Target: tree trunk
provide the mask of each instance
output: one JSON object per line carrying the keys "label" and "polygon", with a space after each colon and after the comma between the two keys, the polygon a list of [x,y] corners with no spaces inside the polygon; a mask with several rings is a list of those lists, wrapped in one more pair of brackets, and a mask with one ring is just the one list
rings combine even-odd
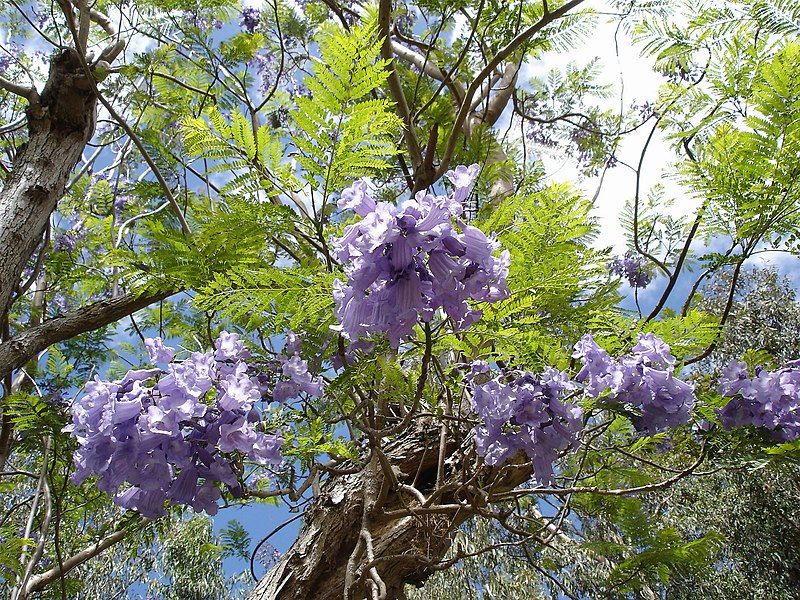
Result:
{"label": "tree trunk", "polygon": [[[376,458],[357,473],[330,477],[305,516],[305,523],[296,541],[255,588],[248,600],[392,600],[404,597],[403,589],[406,584],[420,585],[435,571],[450,548],[455,530],[474,514],[470,505],[482,503],[465,496],[466,487],[446,485],[461,482],[465,477],[454,454],[459,444],[448,436],[444,455],[450,457],[445,481],[437,483],[455,489],[438,499],[435,504],[453,508],[439,513],[387,518],[385,513],[419,505],[414,497],[387,479]],[[387,462],[395,469],[398,484],[409,483],[425,495],[436,488],[439,463],[440,428],[429,425],[406,429],[385,451]],[[505,69],[501,88],[491,99],[485,112],[474,117],[477,122],[494,125],[510,100],[519,69],[518,65],[510,62]],[[509,467],[498,481],[493,469],[483,468],[494,492],[510,489],[530,478],[529,466]],[[492,191],[495,202],[514,193],[513,173],[500,176]],[[372,563],[386,590],[379,589],[364,567]],[[507,160],[507,156],[498,144],[488,162],[494,163]],[[372,540],[371,557],[367,556],[364,531]],[[472,135],[474,124],[469,118],[466,136]],[[353,585],[344,585],[349,575]]]}
{"label": "tree trunk", "polygon": [[[476,498],[469,497],[466,486],[448,485],[461,482],[463,470],[457,466],[462,457],[457,445],[451,438],[446,442],[445,455],[450,457],[441,487],[452,490],[437,499],[435,505],[450,507],[432,514],[420,511],[414,516],[389,515],[421,505],[412,493],[401,490],[403,484],[413,485],[421,494],[428,494],[437,487],[440,428],[429,425],[409,428],[382,450],[396,475],[396,484],[389,480],[376,457],[356,473],[332,476],[325,482],[306,515],[304,525],[296,541],[257,586],[248,600],[292,600],[395,599],[404,597],[403,589],[406,584],[420,585],[435,571],[450,547],[456,529],[472,515],[471,505],[479,503]],[[531,470],[521,466],[496,484],[493,490],[508,489],[528,478]],[[385,586],[385,596],[370,573],[370,566]],[[498,475],[486,469],[486,476]]]}
{"label": "tree trunk", "polygon": [[15,159],[12,171],[0,192],[0,315],[5,314],[11,304],[13,292],[18,286],[23,269],[41,240],[50,216],[64,192],[68,177],[80,158],[86,144],[93,134],[95,122],[96,99],[82,69],[78,53],[69,47],[51,60],[49,77],[38,102],[34,100],[28,110],[29,141],[20,148]]}

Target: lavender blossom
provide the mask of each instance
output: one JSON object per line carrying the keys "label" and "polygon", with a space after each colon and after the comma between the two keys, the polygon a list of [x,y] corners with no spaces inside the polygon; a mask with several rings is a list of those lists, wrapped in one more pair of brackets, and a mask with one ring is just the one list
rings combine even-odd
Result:
{"label": "lavender blossom", "polygon": [[472,407],[483,422],[475,430],[476,452],[491,466],[501,465],[522,450],[531,459],[535,480],[542,485],[551,484],[554,474],[553,464],[563,452],[576,448],[582,427],[582,410],[576,403],[566,400],[565,395],[578,387],[566,374],[554,369],[546,369],[542,375],[525,373],[509,384],[505,384],[498,377],[473,389]]}
{"label": "lavender blossom", "polygon": [[783,368],[773,371],[756,367],[755,377],[750,377],[745,363],[733,361],[726,368],[720,380],[720,392],[725,396],[733,398],[718,413],[723,426],[727,429],[735,427],[753,426],[768,431],[775,439],[785,442],[793,441],[800,437],[800,369],[795,361]]}
{"label": "lavender blossom", "polygon": [[123,193],[119,193],[114,197],[113,206],[114,215],[118,218],[122,213],[125,208],[132,199],[130,195]]}
{"label": "lavender blossom", "polygon": [[241,11],[239,25],[248,33],[253,34],[259,26],[260,22],[260,12],[257,8],[251,7],[246,7]]}
{"label": "lavender blossom", "polygon": [[145,338],[145,344],[150,360],[154,363],[169,363],[174,359],[175,353],[175,349],[164,345],[163,340],[159,337],[155,338]]}
{"label": "lavender blossom", "polygon": [[336,302],[337,329],[350,341],[384,332],[394,347],[409,336],[418,320],[429,322],[438,309],[442,309],[458,329],[466,329],[481,317],[481,311],[470,306],[469,300],[493,302],[509,297],[506,281],[510,259],[508,251],[503,251],[498,258],[493,255],[500,245],[476,228],[458,219],[464,210],[460,201],[468,196],[478,171],[477,165],[460,167],[446,174],[456,187],[451,197],[434,196],[421,192],[400,207],[384,202],[375,202],[368,193],[365,181],[359,181],[343,191],[338,208],[354,210],[363,219],[345,229],[344,235],[332,242],[337,258],[344,264],[348,281],[334,281],[334,298]]}
{"label": "lavender blossom", "polygon": [[652,333],[640,334],[637,343],[629,354],[616,361],[595,342],[590,334],[585,335],[575,346],[573,357],[581,360],[583,367],[575,380],[584,384],[584,393],[590,397],[601,398],[606,403],[630,414],[633,424],[637,431],[652,434],[687,423],[690,419],[696,400],[692,386],[674,377],[675,358],[670,352],[669,346]]}
{"label": "lavender blossom", "polygon": [[53,247],[54,251],[59,252],[72,252],[76,250],[77,246],[77,236],[73,233],[67,231],[56,236],[54,240]]}
{"label": "lavender blossom", "polygon": [[166,371],[159,368],[130,371],[119,381],[104,381],[98,378],[86,384],[84,394],[74,406],[72,424],[65,428],[77,439],[79,446],[74,455],[76,470],[73,479],[78,484],[93,475],[99,475],[98,488],[113,495],[116,503],[126,508],[138,510],[144,517],[155,518],[165,513],[165,503],[183,504],[212,515],[217,512],[222,484],[235,496],[242,493],[239,476],[231,466],[235,455],[245,456],[256,463],[276,467],[281,464],[281,434],[259,431],[260,414],[253,406],[262,396],[256,379],[244,359],[248,355],[236,335],[223,332],[215,343],[216,352],[194,353],[180,363],[174,362],[174,350],[164,345],[160,338],[146,340],[148,352],[154,362],[169,363]]}
{"label": "lavender blossom", "polygon": [[608,268],[613,274],[626,278],[631,287],[644,289],[651,281],[651,276],[645,268],[642,260],[629,251],[621,258],[616,258],[608,263]]}

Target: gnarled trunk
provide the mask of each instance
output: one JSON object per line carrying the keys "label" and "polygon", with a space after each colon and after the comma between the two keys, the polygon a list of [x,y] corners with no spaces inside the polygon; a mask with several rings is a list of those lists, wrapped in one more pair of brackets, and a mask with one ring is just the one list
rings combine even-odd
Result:
{"label": "gnarled trunk", "polygon": [[[463,475],[460,463],[463,458],[454,439],[446,438],[445,456],[449,456],[443,480],[438,484],[440,428],[429,425],[408,428],[384,448],[385,465],[391,464],[397,481],[391,481],[375,454],[369,463],[356,473],[331,476],[324,484],[305,517],[305,523],[296,541],[262,580],[250,596],[250,600],[293,600],[394,599],[402,597],[405,584],[422,584],[435,570],[451,546],[455,530],[474,513],[472,506],[481,503],[469,496],[468,486],[459,486]],[[485,468],[485,474],[495,480],[494,490],[509,489],[530,477],[530,468],[521,465],[498,481],[495,473]],[[414,494],[401,488],[412,483],[417,491],[427,495],[437,488],[448,492],[438,495],[436,512],[419,511],[420,501]],[[379,577],[385,591],[376,582]]]}
{"label": "gnarled trunk", "polygon": [[17,152],[12,171],[0,192],[0,316],[7,311],[25,265],[41,240],[50,216],[64,192],[67,180],[94,131],[96,98],[82,68],[78,53],[69,47],[52,59],[48,80],[38,101],[33,101],[28,110],[29,141]]}
{"label": "gnarled trunk", "polygon": [[[250,598],[256,600],[342,600],[349,565],[354,582],[349,598],[370,598],[363,573],[366,551],[361,529],[367,529],[372,539],[372,553],[379,562],[375,566],[387,589],[386,598],[398,598],[406,582],[423,579],[426,573],[424,557],[432,563],[442,559],[450,545],[450,533],[461,521],[453,522],[446,516],[433,516],[386,518],[384,513],[414,504],[413,497],[392,488],[377,460],[373,460],[356,473],[333,476],[325,482],[306,515],[304,526],[294,544],[258,585]],[[416,479],[418,487],[424,493],[428,481],[435,483],[438,454],[438,430],[427,428],[410,428],[400,439],[387,445],[385,453],[400,482],[410,483]]]}

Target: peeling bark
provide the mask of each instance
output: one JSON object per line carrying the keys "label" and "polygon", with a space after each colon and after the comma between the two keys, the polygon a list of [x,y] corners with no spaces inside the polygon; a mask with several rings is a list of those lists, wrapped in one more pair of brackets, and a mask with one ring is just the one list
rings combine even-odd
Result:
{"label": "peeling bark", "polygon": [[[440,536],[431,535],[435,520],[424,516],[419,523],[409,516],[395,521],[382,518],[382,513],[412,503],[409,496],[400,496],[397,490],[384,489],[385,499],[377,514],[365,514],[364,502],[372,489],[388,486],[383,474],[373,461],[357,473],[333,476],[322,486],[320,493],[307,513],[305,524],[296,541],[276,565],[259,584],[251,596],[251,600],[342,600],[348,564],[360,538],[363,518],[368,518],[376,558],[397,555],[392,561],[376,565],[381,577],[387,586],[387,598],[398,597],[406,580],[423,577],[424,565],[414,555],[418,552],[434,561],[439,560],[450,546],[448,532],[452,527],[445,523]],[[402,439],[389,445],[385,452],[392,465],[398,469],[398,479],[411,483],[418,471],[422,478],[436,473],[438,433],[431,430],[407,431]],[[362,579],[351,592],[350,598],[369,597]],[[356,572],[356,581],[360,579],[360,572]]]}
{"label": "peeling bark", "polygon": [[33,102],[27,111],[29,139],[18,151],[12,171],[0,192],[0,315],[6,314],[26,263],[41,240],[51,214],[64,193],[67,180],[93,133],[95,124],[96,98],[82,68],[79,55],[74,49],[68,48],[52,59],[48,80],[38,101]]}

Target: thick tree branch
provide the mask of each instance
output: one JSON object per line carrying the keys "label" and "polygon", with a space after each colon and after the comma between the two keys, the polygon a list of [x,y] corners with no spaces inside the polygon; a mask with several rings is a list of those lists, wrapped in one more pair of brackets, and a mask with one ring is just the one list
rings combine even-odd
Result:
{"label": "thick tree branch", "polygon": [[153,303],[165,299],[179,290],[173,290],[154,294],[140,295],[131,294],[97,302],[46,321],[37,326],[22,332],[0,345],[0,378],[4,377],[13,370],[22,366],[39,352],[54,344],[112,323]]}
{"label": "thick tree branch", "polygon": [[414,66],[426,75],[441,82],[448,87],[456,104],[460,105],[465,93],[465,88],[460,82],[452,80],[450,74],[446,73],[432,60],[410,49],[396,41],[391,41],[391,52],[397,57],[407,63]]}
{"label": "thick tree branch", "polygon": [[475,120],[485,123],[490,126],[495,124],[505,109],[514,91],[520,67],[520,63],[508,62],[494,92],[490,97],[485,111],[475,115]]}
{"label": "thick tree branch", "polygon": [[34,87],[27,87],[16,83],[4,78],[5,77],[0,76],[0,88],[26,99],[31,103],[38,99],[38,94]]}
{"label": "thick tree branch", "polygon": [[382,38],[381,57],[390,61],[389,68],[388,84],[392,97],[396,104],[396,109],[404,124],[404,137],[415,171],[422,163],[422,152],[414,128],[409,108],[400,80],[393,62],[394,57],[389,30],[389,26],[391,18],[391,0],[380,0],[378,23]]}
{"label": "thick tree branch", "polygon": [[110,63],[125,49],[125,42],[119,34],[117,30],[109,18],[104,14],[93,8],[89,12],[89,18],[104,30],[110,39],[115,41],[104,48],[96,62],[103,61]]}

